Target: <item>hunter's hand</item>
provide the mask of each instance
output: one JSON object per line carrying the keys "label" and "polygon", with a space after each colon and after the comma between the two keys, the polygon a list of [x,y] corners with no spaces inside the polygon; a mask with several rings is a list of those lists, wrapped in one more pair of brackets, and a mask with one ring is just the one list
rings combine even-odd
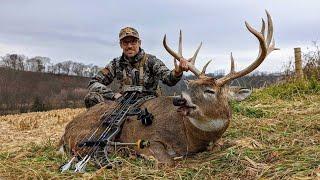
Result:
{"label": "hunter's hand", "polygon": [[183,71],[187,71],[185,72],[189,71],[189,67],[187,63],[187,60],[183,58],[181,58],[179,62],[179,65],[176,65],[175,63],[175,72],[176,76],[180,76],[183,72]]}
{"label": "hunter's hand", "polygon": [[123,94],[117,93],[115,93],[113,97],[116,101],[118,99],[123,96],[121,95]]}

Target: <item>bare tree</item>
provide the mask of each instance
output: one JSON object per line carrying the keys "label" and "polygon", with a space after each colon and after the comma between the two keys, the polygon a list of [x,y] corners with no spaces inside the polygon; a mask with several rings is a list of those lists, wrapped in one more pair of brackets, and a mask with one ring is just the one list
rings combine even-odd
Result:
{"label": "bare tree", "polygon": [[98,73],[98,71],[102,68],[100,68],[96,65],[95,65],[91,67],[90,72],[90,77],[91,77]]}
{"label": "bare tree", "polygon": [[8,54],[3,57],[1,57],[3,66],[9,68],[16,70],[24,70],[25,65],[25,61],[27,58],[27,57],[23,55],[13,54]]}
{"label": "bare tree", "polygon": [[24,70],[25,65],[25,61],[27,58],[25,56],[21,55],[17,55],[17,59],[16,62],[17,60],[16,68],[17,70],[21,70],[24,71],[25,69]]}
{"label": "bare tree", "polygon": [[71,69],[74,63],[75,62],[73,62],[69,60],[70,61],[67,61],[61,62],[61,69],[65,74],[69,75],[69,73],[70,73],[72,69]]}
{"label": "bare tree", "polygon": [[83,76],[85,67],[86,66],[82,63],[74,63],[72,67],[72,71],[77,75],[79,76]]}
{"label": "bare tree", "polygon": [[62,65],[63,67],[62,63],[58,63],[54,65],[54,73],[57,74],[61,74],[62,72]]}
{"label": "bare tree", "polygon": [[54,71],[54,67],[55,65],[51,62],[50,61],[47,65],[47,71],[45,72],[52,73],[56,73]]}
{"label": "bare tree", "polygon": [[51,59],[47,57],[37,56],[32,58],[26,61],[27,63],[27,70],[35,72],[45,72],[45,69],[46,65],[50,63]]}

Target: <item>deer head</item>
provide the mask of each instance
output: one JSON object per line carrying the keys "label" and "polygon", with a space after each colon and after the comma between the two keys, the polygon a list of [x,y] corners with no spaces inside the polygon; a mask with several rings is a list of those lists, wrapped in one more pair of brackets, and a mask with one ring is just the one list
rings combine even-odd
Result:
{"label": "deer head", "polygon": [[[189,118],[192,123],[204,131],[212,131],[217,130],[220,128],[226,128],[227,125],[231,116],[231,110],[228,102],[232,97],[237,100],[242,100],[251,94],[250,90],[233,89],[229,87],[230,82],[235,79],[246,75],[256,69],[273,50],[277,50],[279,48],[275,48],[275,43],[273,39],[273,25],[271,17],[267,11],[266,12],[268,21],[267,32],[265,36],[265,22],[262,18],[262,27],[260,32],[251,27],[246,21],[245,24],[250,33],[251,33],[259,40],[259,53],[257,58],[246,68],[236,73],[234,63],[234,59],[231,52],[231,68],[230,73],[225,76],[218,79],[206,76],[205,72],[210,60],[203,68],[200,72],[195,66],[195,60],[201,46],[200,44],[193,57],[188,59],[188,65],[190,70],[197,78],[196,80],[192,80],[187,83],[188,89],[182,93],[181,97],[186,100],[185,105],[180,107],[179,111]],[[166,36],[164,36],[163,43],[165,48],[174,58],[174,64],[182,58],[182,38],[180,30],[179,47],[179,52],[177,53],[172,50],[169,47],[166,42]]]}

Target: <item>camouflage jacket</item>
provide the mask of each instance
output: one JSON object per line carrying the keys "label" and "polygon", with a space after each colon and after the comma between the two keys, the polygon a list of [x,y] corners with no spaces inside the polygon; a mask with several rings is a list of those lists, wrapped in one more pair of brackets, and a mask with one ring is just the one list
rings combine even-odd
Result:
{"label": "camouflage jacket", "polygon": [[170,71],[161,60],[150,54],[146,54],[146,57],[143,49],[140,49],[140,52],[130,61],[123,55],[114,59],[104,68],[99,71],[90,81],[88,87],[90,92],[96,92],[102,95],[107,99],[113,99],[114,93],[108,85],[114,80],[119,81],[115,83],[119,86],[118,89],[120,92],[123,85],[128,85],[132,84],[132,74],[135,70],[139,70],[139,64],[143,58],[146,58],[143,67],[143,85],[145,88],[147,90],[156,92],[158,85],[159,79],[165,84],[169,86],[173,86],[181,79],[182,75],[175,77],[173,71]]}

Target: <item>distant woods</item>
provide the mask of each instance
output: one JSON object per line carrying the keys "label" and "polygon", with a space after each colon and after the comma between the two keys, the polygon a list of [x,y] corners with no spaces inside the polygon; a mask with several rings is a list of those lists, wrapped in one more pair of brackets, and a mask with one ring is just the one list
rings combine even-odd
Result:
{"label": "distant woods", "polygon": [[86,87],[90,78],[76,76],[58,75],[39,72],[33,72],[19,71],[7,68],[0,68],[0,115],[7,114],[11,114],[35,111],[44,111],[53,109],[83,107],[83,98],[87,92]]}
{"label": "distant woods", "polygon": [[49,57],[36,56],[36,57],[29,58],[23,55],[15,54],[8,54],[0,58],[0,115],[19,113],[34,111],[44,111],[54,109],[83,107],[83,99],[87,92],[87,85],[90,77],[97,73],[99,69],[99,67],[95,65],[84,65],[86,64],[70,61],[66,61],[54,64]]}
{"label": "distant woods", "polygon": [[95,65],[90,64],[86,65],[82,63],[74,62],[70,60],[57,63],[56,64],[52,63],[50,58],[48,57],[37,56],[30,58],[27,57],[23,55],[15,54],[8,54],[0,58],[0,66],[7,68],[9,68],[15,70],[25,71],[38,72],[43,72],[55,74],[71,75],[87,77],[90,77],[97,73],[99,69],[99,67]]}

